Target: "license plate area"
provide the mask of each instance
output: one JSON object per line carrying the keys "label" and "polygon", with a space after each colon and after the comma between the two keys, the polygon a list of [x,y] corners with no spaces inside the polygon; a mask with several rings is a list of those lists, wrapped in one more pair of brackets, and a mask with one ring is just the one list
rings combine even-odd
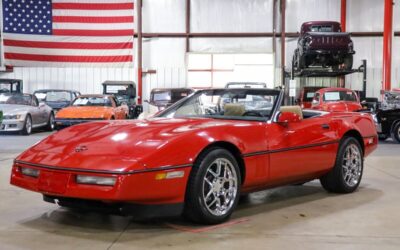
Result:
{"label": "license plate area", "polygon": [[49,193],[61,194],[65,192],[68,182],[69,182],[70,174],[64,173],[60,173],[48,171],[41,171],[39,178],[39,180],[38,187],[39,191],[43,191]]}

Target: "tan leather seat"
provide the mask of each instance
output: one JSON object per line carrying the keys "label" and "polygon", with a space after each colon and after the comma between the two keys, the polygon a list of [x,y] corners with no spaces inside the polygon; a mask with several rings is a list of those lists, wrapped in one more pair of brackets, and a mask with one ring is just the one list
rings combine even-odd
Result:
{"label": "tan leather seat", "polygon": [[302,110],[300,106],[281,106],[280,109],[281,112],[291,112],[296,114],[300,117],[301,121],[303,119],[303,115]]}
{"label": "tan leather seat", "polygon": [[232,103],[228,103],[224,105],[224,115],[227,116],[243,116],[243,115],[245,112],[245,106],[242,104]]}

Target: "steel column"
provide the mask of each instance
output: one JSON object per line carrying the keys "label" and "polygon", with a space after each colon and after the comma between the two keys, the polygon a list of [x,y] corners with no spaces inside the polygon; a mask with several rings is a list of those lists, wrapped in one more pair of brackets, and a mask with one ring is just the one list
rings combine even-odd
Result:
{"label": "steel column", "polygon": [[190,43],[189,39],[190,29],[190,24],[191,8],[190,1],[192,0],[186,0],[186,32],[185,36],[186,42],[186,52],[189,52],[190,50]]}
{"label": "steel column", "polygon": [[347,7],[346,9],[347,5],[347,1],[345,0],[341,0],[341,22],[342,32],[346,32],[346,21]]}
{"label": "steel column", "polygon": [[390,90],[391,88],[391,64],[392,60],[391,56],[392,52],[392,46],[393,26],[392,28],[393,22],[393,1],[391,0],[385,0],[384,5],[384,23],[383,46],[383,75],[382,90]]}
{"label": "steel column", "polygon": [[142,88],[142,80],[143,76],[142,63],[142,0],[137,0],[137,45],[138,51],[137,55],[138,59],[138,85],[138,95],[137,102],[138,104],[142,104],[142,95],[143,97]]}
{"label": "steel column", "polygon": [[281,0],[281,42],[281,85],[284,86],[285,84],[285,41],[286,37],[285,22],[285,16],[286,0]]}
{"label": "steel column", "polygon": [[[346,32],[346,21],[347,7],[346,9],[347,1],[345,0],[341,0],[341,24],[342,32]],[[345,87],[345,76],[341,76],[339,79],[339,86],[341,87]]]}

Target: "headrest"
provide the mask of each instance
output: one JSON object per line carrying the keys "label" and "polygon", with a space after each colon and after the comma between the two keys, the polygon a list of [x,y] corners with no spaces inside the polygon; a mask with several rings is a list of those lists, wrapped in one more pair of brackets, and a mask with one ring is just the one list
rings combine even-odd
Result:
{"label": "headrest", "polygon": [[303,119],[303,115],[302,110],[300,106],[281,106],[280,109],[281,112],[289,112],[297,114],[300,118],[301,119]]}
{"label": "headrest", "polygon": [[243,116],[243,115],[245,112],[245,107],[243,104],[233,103],[228,103],[224,105],[224,115],[227,116]]}

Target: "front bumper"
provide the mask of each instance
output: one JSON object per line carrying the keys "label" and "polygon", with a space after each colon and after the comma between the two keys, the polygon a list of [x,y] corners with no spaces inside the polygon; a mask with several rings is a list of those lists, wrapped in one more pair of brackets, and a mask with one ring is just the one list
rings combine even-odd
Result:
{"label": "front bumper", "polygon": [[[109,204],[124,203],[130,203],[148,205],[174,204],[183,202],[185,193],[187,180],[190,172],[191,166],[163,169],[146,170],[142,172],[114,174],[115,172],[109,174],[105,173],[96,173],[73,170],[73,171],[51,169],[34,166],[27,163],[14,163],[12,171],[10,184],[40,193],[47,196],[63,198],[70,198],[86,200],[94,200]],[[84,175],[106,177],[113,177],[117,178],[116,182],[114,186],[105,186],[89,184],[81,184],[76,182],[76,175]],[[184,172],[183,176],[179,178],[165,179],[160,179],[156,177],[162,174],[179,170]],[[36,169],[40,171],[39,176],[33,177],[25,175],[21,172],[21,167]]]}
{"label": "front bumper", "polygon": [[6,119],[8,120],[3,120],[0,125],[0,132],[6,132],[21,131],[23,128],[25,123],[24,120],[10,120]]}
{"label": "front bumper", "polygon": [[304,54],[311,55],[344,55],[355,54],[355,52],[354,50],[342,49],[328,49],[316,48],[308,47],[310,48],[305,48],[303,51]]}
{"label": "front bumper", "polygon": [[58,128],[63,128],[83,123],[94,121],[105,120],[103,119],[68,119],[64,119],[56,118],[55,121],[55,126]]}

